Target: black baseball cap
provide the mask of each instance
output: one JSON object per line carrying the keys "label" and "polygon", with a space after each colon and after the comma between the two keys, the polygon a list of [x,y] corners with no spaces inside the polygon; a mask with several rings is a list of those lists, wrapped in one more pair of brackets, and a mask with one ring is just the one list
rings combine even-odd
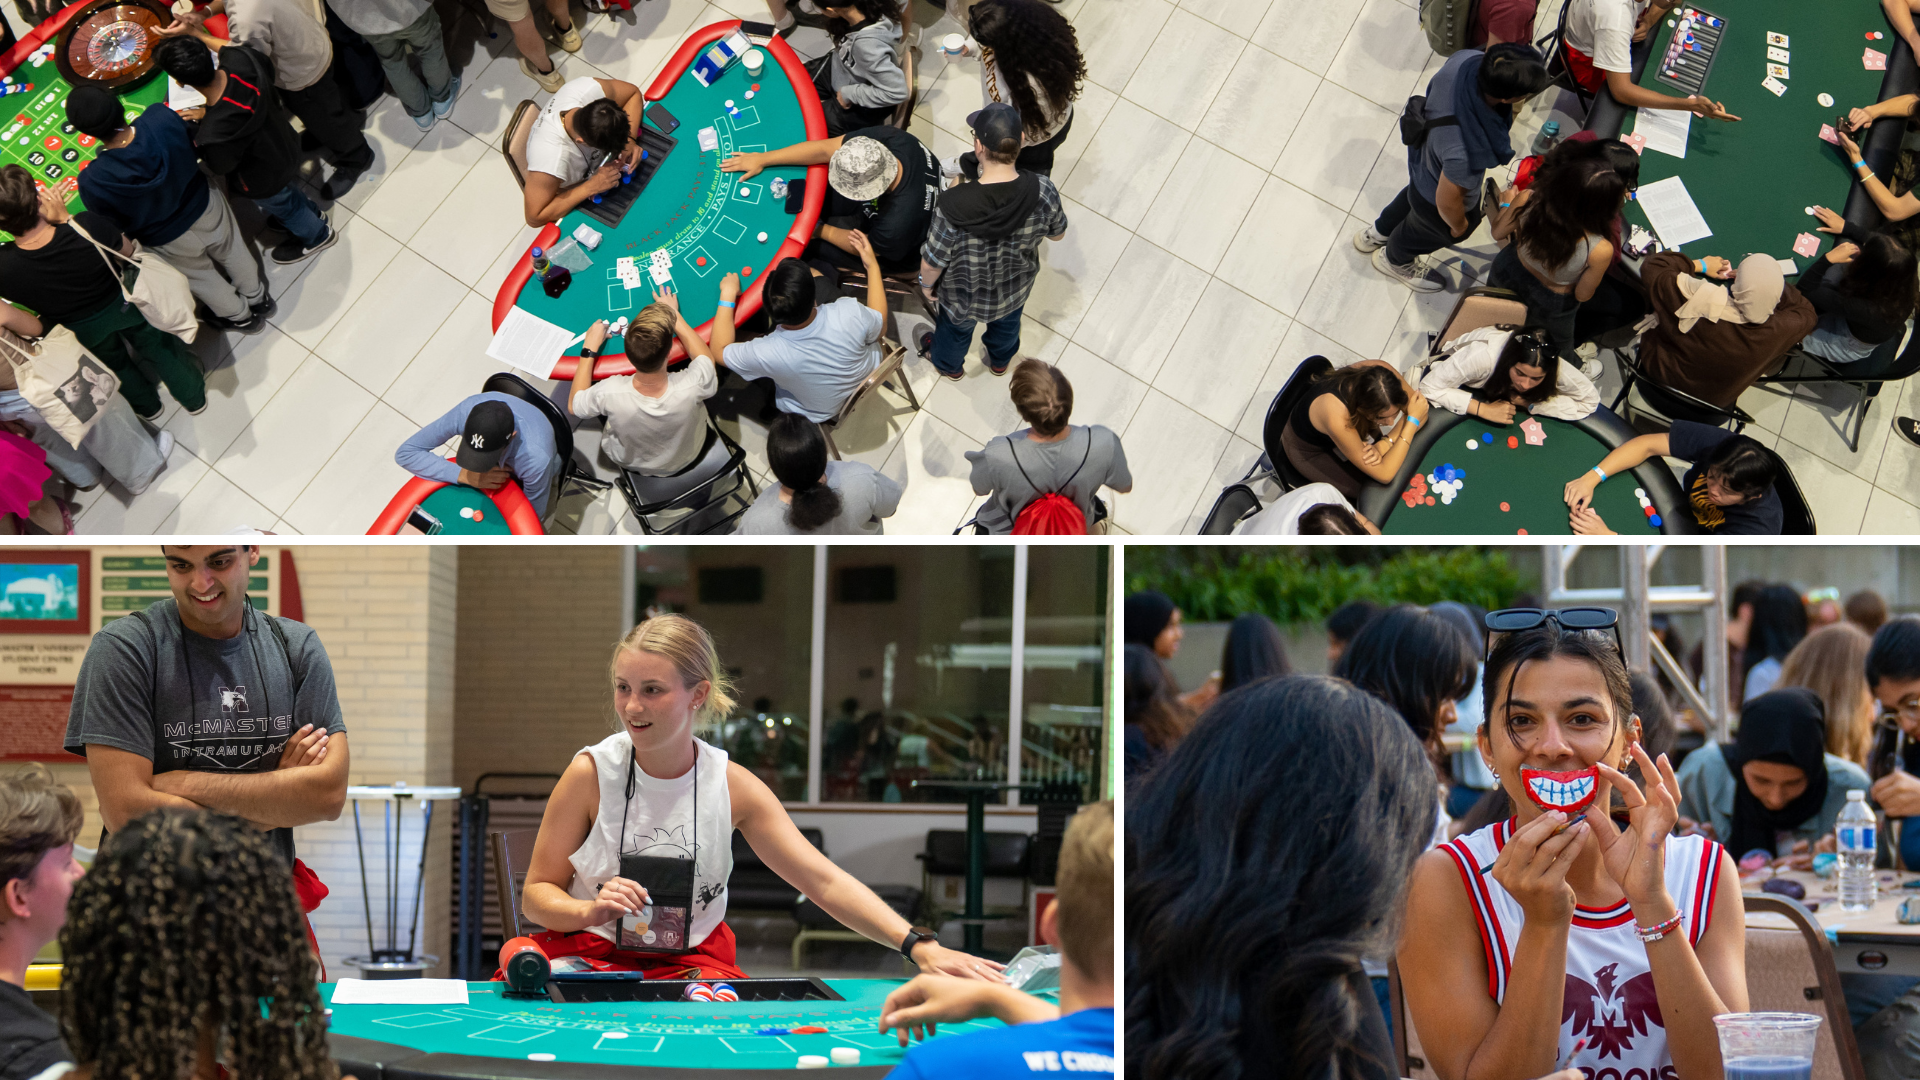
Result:
{"label": "black baseball cap", "polygon": [[513,412],[505,402],[488,400],[476,404],[468,415],[456,454],[456,463],[460,468],[477,473],[485,472],[499,465],[512,439],[515,426]]}
{"label": "black baseball cap", "polygon": [[991,149],[999,146],[1006,140],[1018,141],[1022,138],[1023,125],[1018,111],[1011,105],[1000,102],[994,102],[968,115],[967,124],[982,144]]}

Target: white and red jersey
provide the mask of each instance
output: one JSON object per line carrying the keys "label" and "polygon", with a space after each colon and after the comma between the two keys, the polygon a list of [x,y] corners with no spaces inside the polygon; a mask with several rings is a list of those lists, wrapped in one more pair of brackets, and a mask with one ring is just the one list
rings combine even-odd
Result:
{"label": "white and red jersey", "polygon": [[[1567,1065],[1581,1068],[1588,1080],[1675,1080],[1671,1056],[1644,943],[1636,936],[1634,915],[1625,900],[1606,910],[1575,906],[1567,942],[1567,969],[1557,1058],[1566,1058],[1579,1038],[1586,1037],[1587,1044]],[[1516,944],[1525,918],[1519,903],[1492,877],[1492,865],[1517,825],[1509,818],[1442,845],[1460,873],[1473,907],[1486,958],[1489,992],[1496,1002],[1503,1002]],[[1703,837],[1668,837],[1665,849],[1666,887],[1678,906],[1688,943],[1697,946],[1710,922],[1722,846]]]}

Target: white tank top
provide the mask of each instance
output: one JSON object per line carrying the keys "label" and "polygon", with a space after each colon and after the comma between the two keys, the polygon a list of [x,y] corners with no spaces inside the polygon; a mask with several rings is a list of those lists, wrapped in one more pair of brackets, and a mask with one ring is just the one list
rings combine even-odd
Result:
{"label": "white tank top", "polygon": [[[1576,905],[1567,941],[1567,970],[1557,1057],[1567,1057],[1575,1041],[1585,1036],[1587,1044],[1567,1065],[1584,1066],[1587,1076],[1633,1076],[1636,1071],[1650,1080],[1672,1079],[1672,1060],[1644,944],[1636,936],[1634,915],[1625,899],[1606,911]],[[1518,902],[1492,877],[1491,868],[1500,850],[1513,833],[1516,821],[1509,818],[1441,846],[1460,871],[1474,910],[1487,961],[1490,995],[1503,1003],[1512,954],[1525,918]],[[1709,926],[1722,846],[1702,837],[1668,837],[1665,848],[1665,884],[1677,905],[1688,942],[1695,947]]]}
{"label": "white tank top", "polygon": [[[694,859],[696,864],[693,912],[688,937],[689,948],[699,945],[723,921],[726,907],[725,887],[732,869],[731,842],[732,827],[726,753],[696,738],[697,768],[678,778],[665,780],[650,776],[636,765],[632,770],[634,793],[630,803],[626,796],[632,745],[624,729],[579,752],[593,758],[599,783],[598,814],[586,839],[569,858],[575,872],[568,894],[580,900],[593,900],[600,885],[618,875],[621,853]],[[617,942],[615,921],[587,928],[610,941]],[[697,843],[693,807],[696,773],[698,794]],[[625,818],[624,844],[621,836],[623,813]]]}

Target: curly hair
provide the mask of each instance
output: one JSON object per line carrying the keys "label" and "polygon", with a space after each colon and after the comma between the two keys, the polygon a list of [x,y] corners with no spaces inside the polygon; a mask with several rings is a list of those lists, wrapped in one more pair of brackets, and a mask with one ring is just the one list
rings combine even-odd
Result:
{"label": "curly hair", "polygon": [[204,811],[152,811],[113,834],[73,893],[60,943],[64,961],[61,1025],[63,1037],[79,1063],[92,1065],[94,1076],[139,1080],[169,1080],[188,1075],[195,1065],[203,1019],[212,1029],[231,1074],[242,1080],[339,1080],[326,1040],[316,958],[309,946],[288,868],[261,833],[235,817]]}
{"label": "curly hair", "polygon": [[1072,24],[1044,0],[978,0],[968,11],[968,28],[982,47],[992,51],[1001,91],[1021,116],[1027,136],[1038,139],[1047,129],[1047,114],[1033,89],[1036,82],[1055,115],[1077,99],[1088,73]]}

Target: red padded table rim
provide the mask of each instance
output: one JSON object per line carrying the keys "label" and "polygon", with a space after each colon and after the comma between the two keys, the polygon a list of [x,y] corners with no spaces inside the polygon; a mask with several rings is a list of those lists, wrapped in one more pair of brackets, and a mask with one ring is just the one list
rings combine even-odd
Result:
{"label": "red padded table rim", "polygon": [[[827,138],[824,115],[804,64],[784,40],[776,36],[765,45],[796,91],[808,141]],[[715,23],[692,32],[642,94],[646,102],[664,98],[702,49],[742,27],[740,19]],[[827,166],[818,164],[807,167],[804,206],[768,267],[790,257],[798,257],[811,238],[826,196]],[[520,257],[496,294],[492,315],[492,328],[497,331],[532,276],[531,248],[551,246],[561,237],[557,223],[545,224]],[[745,321],[760,310],[764,272],[739,295],[735,316],[736,324]],[[634,373],[623,353],[599,357],[593,373],[594,380]],[[575,372],[579,356],[571,353],[558,360],[551,377],[556,380],[570,380]],[[669,357],[669,364],[686,359],[685,347],[676,340]],[[695,329],[702,339],[711,340],[712,318]]]}
{"label": "red padded table rim", "polygon": [[[405,524],[409,514],[434,492],[449,485],[415,476],[401,488],[367,531],[366,535],[396,535]],[[517,483],[510,482],[487,494],[502,513],[512,535],[544,535],[544,527],[539,516]]]}

